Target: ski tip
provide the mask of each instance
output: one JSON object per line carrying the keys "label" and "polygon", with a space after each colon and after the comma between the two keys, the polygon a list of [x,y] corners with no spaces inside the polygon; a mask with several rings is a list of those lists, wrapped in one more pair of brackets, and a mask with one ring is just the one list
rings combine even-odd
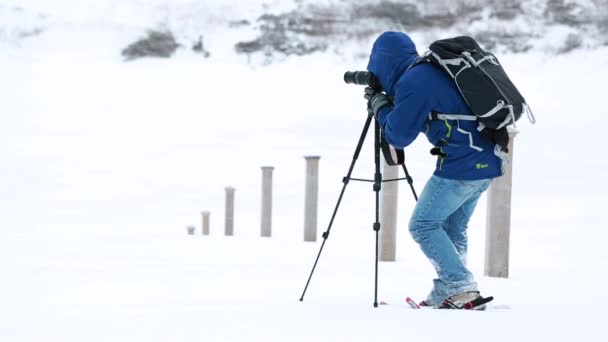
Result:
{"label": "ski tip", "polygon": [[420,309],[420,306],[413,300],[409,297],[406,298],[406,303],[410,305],[412,308],[416,309]]}

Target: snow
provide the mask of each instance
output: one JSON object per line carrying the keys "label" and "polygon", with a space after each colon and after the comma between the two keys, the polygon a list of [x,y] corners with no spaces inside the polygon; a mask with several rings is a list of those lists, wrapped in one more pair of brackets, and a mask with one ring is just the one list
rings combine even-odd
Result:
{"label": "snow", "polygon": [[[602,155],[604,128],[608,123],[602,104],[608,72],[608,49],[580,50],[557,57],[538,53],[500,56],[510,75],[531,104],[539,123],[534,126],[520,119],[515,147],[510,279],[483,278],[485,196],[471,221],[469,261],[484,294],[495,295],[495,304],[505,308],[484,312],[414,311],[403,302],[407,295],[421,301],[431,286],[433,270],[405,229],[415,200],[404,182],[399,199],[398,262],[380,264],[379,299],[393,304],[373,309],[373,193],[370,184],[350,184],[304,301],[298,301],[321,243],[302,243],[304,196],[305,155],[320,155],[319,231],[325,231],[365,120],[363,88],[342,83],[343,71],[364,69],[365,60],[322,53],[266,67],[252,67],[227,50],[206,60],[182,51],[170,60],[149,59],[123,63],[118,52],[138,30],[109,29],[76,21],[77,14],[58,25],[58,14],[45,19],[49,29],[44,34],[0,46],[0,93],[2,97],[0,204],[0,341],[353,341],[421,339],[521,341],[596,341],[602,337],[602,299],[608,274],[607,229],[603,214],[608,162]],[[273,238],[259,239],[261,166],[274,165]],[[419,192],[435,166],[423,136],[406,150],[407,164]],[[225,186],[236,186],[235,237],[222,237]],[[371,133],[355,168],[355,177],[372,177]],[[30,13],[62,13],[75,3],[67,0],[54,3],[30,0],[22,3],[40,5]],[[201,210],[211,210],[211,236],[200,235]],[[197,236],[187,236],[186,226],[197,225]],[[106,2],[94,1],[92,8],[110,8]]]}

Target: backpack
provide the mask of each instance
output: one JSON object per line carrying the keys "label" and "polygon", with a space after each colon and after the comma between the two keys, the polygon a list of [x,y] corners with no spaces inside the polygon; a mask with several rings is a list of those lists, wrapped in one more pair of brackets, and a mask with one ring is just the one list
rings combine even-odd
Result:
{"label": "backpack", "polygon": [[473,38],[466,36],[460,36],[454,38],[439,40],[432,43],[427,52],[416,60],[409,68],[424,62],[429,62],[438,66],[455,81],[457,87],[475,116],[443,113],[430,113],[430,118],[436,120],[456,119],[463,120],[470,120],[479,122],[478,129],[482,135],[501,147],[504,152],[508,152],[508,139],[507,125],[514,124],[526,112],[530,121],[534,124],[535,118],[524,98],[508,77],[495,55],[490,52],[484,51]]}

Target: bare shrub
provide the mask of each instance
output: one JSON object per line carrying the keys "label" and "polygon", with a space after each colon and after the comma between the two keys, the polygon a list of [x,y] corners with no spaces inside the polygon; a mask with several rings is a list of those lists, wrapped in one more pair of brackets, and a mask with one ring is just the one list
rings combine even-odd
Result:
{"label": "bare shrub", "polygon": [[179,46],[171,32],[167,31],[158,31],[152,30],[147,32],[147,36],[131,44],[122,50],[121,54],[128,60],[132,60],[145,57],[154,57],[169,58],[176,51]]}
{"label": "bare shrub", "polygon": [[583,41],[580,35],[574,34],[569,34],[564,42],[564,45],[559,49],[558,53],[567,53],[572,51],[581,47],[583,43]]}
{"label": "bare shrub", "polygon": [[555,23],[562,24],[574,27],[579,27],[584,24],[589,22],[589,13],[582,7],[578,4],[564,0],[548,0],[545,14],[549,19]]}

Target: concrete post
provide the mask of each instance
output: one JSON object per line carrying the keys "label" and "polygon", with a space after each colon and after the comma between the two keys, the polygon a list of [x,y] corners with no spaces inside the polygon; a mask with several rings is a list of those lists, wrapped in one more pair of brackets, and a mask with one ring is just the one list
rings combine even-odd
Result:
{"label": "concrete post", "polygon": [[[394,181],[383,183],[381,201],[381,218],[380,241],[380,261],[396,261],[396,234],[398,198],[398,181]],[[384,163],[383,174],[383,179],[395,179],[399,177],[399,166],[390,166]]]}
{"label": "concrete post", "polygon": [[306,156],[306,180],[305,203],[304,237],[304,241],[313,242],[317,240],[317,220],[318,198],[318,174],[320,156]]}
{"label": "concrete post", "polygon": [[234,236],[234,206],[235,188],[229,187],[224,188],[226,192],[225,211],[225,236]]}
{"label": "concrete post", "polygon": [[262,167],[262,193],[261,216],[261,237],[271,237],[272,205],[272,175],[274,167],[269,166],[265,167]]}
{"label": "concrete post", "polygon": [[195,231],[195,227],[193,226],[188,226],[187,229],[188,235],[194,235]]}
{"label": "concrete post", "polygon": [[202,213],[201,211],[202,217],[202,231],[203,235],[209,235],[210,233],[210,212],[208,211],[203,211]]}
{"label": "concrete post", "polygon": [[512,166],[514,146],[514,139],[518,132],[517,130],[509,128],[509,160],[504,166],[504,176],[495,179],[489,189],[487,197],[486,241],[485,256],[485,265],[484,272],[486,276],[508,278],[511,210],[512,170]]}

